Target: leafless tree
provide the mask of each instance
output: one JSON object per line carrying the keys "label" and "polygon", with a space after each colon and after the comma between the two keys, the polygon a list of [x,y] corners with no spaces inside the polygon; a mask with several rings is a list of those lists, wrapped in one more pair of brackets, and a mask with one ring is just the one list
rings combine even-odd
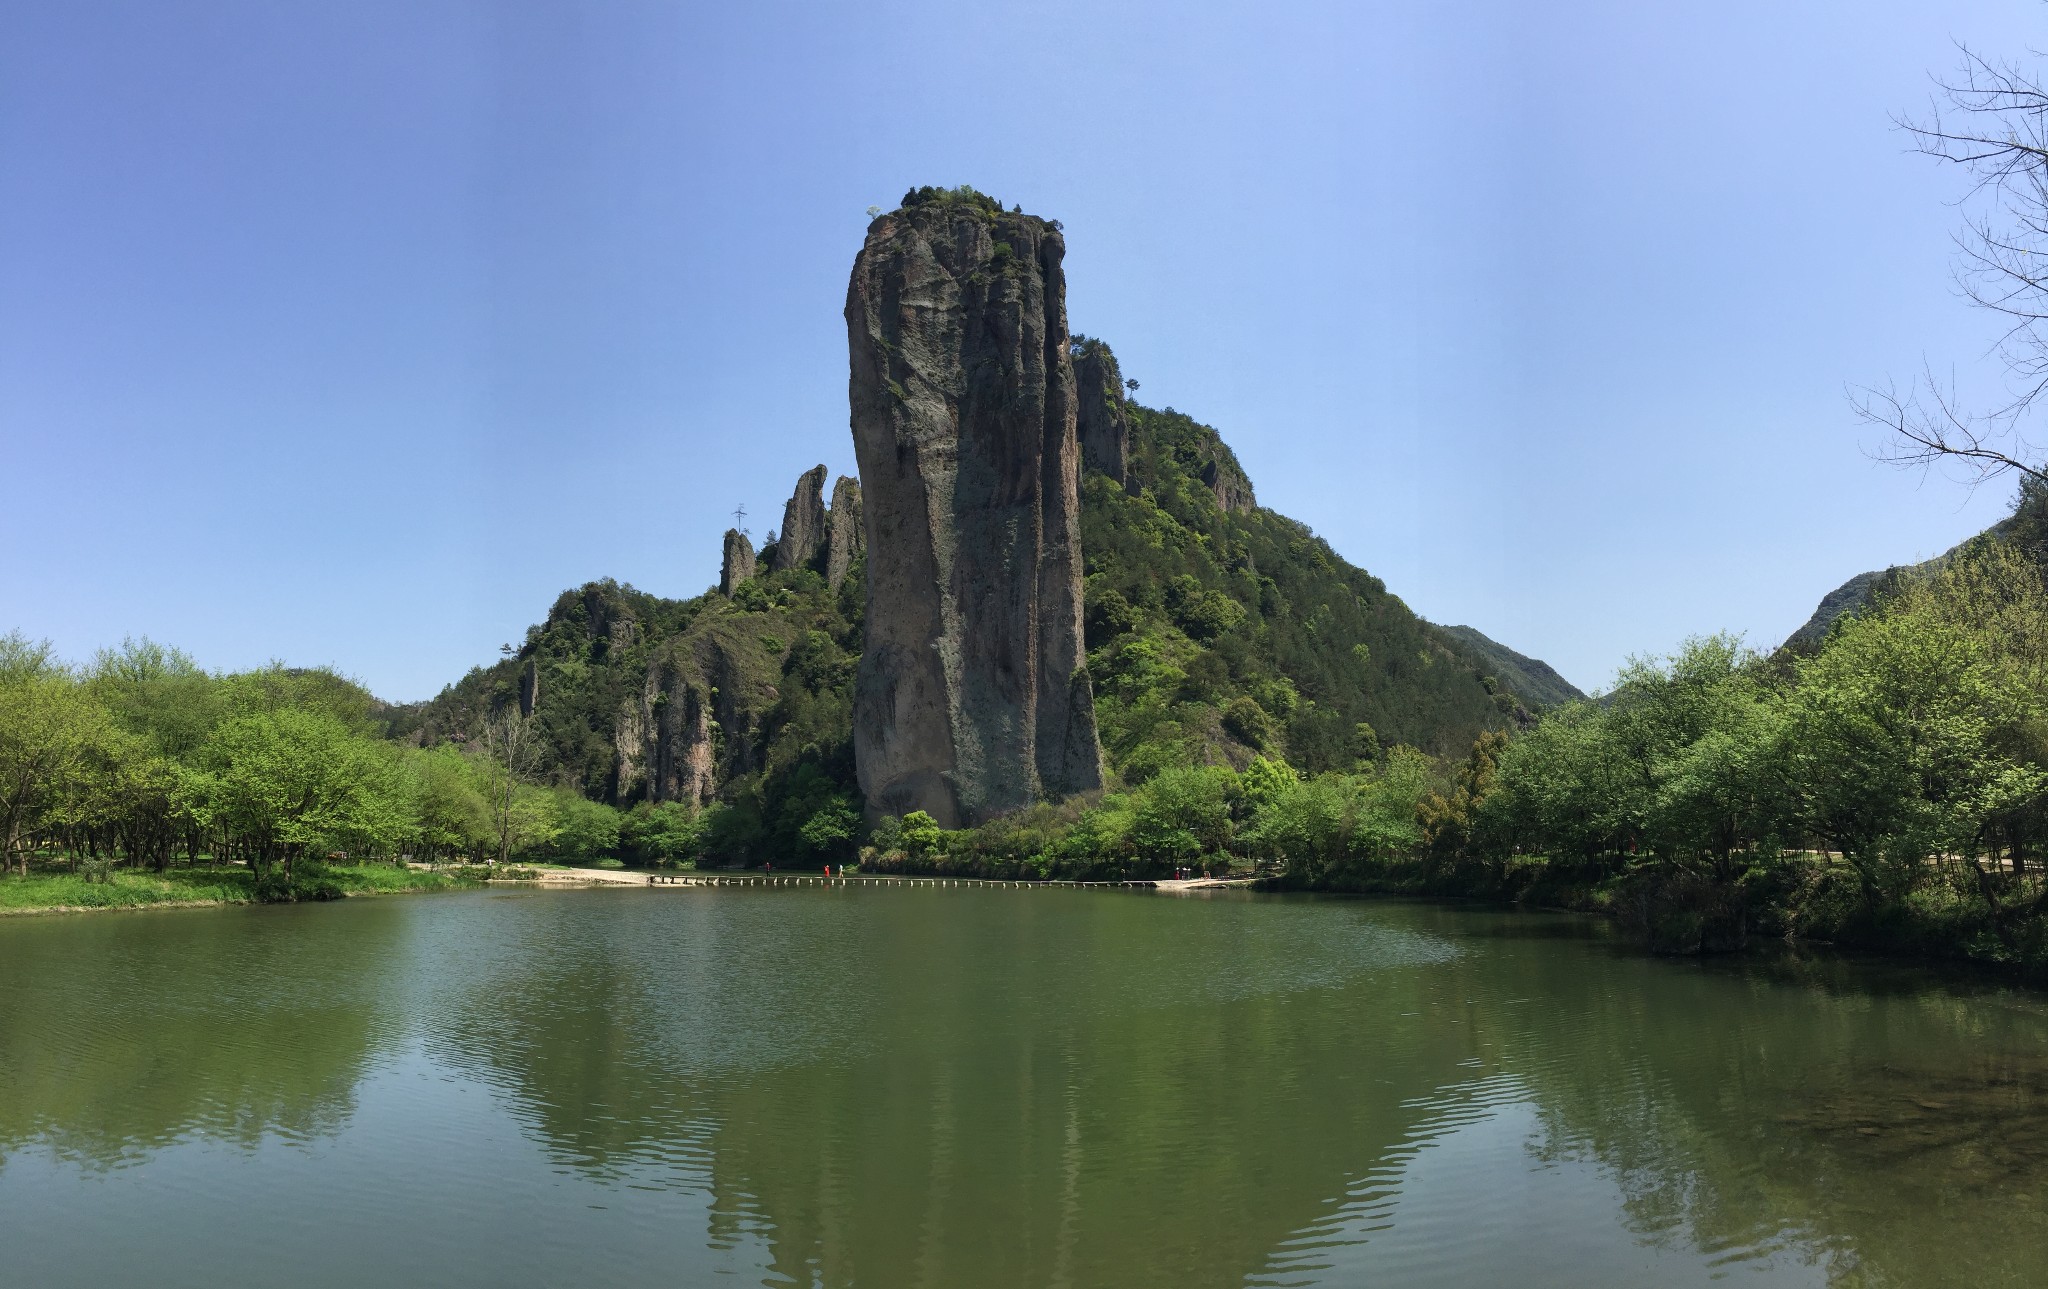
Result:
{"label": "leafless tree", "polygon": [[1998,317],[2004,329],[1996,348],[2009,376],[2009,397],[1989,410],[1971,410],[1929,369],[1911,386],[1859,390],[1854,403],[1862,418],[1891,432],[1891,442],[1880,458],[1904,466],[1956,465],[1976,484],[2012,472],[2048,484],[2048,463],[2024,434],[2030,413],[2048,391],[2048,94],[2034,74],[2017,62],[1996,62],[1960,45],[1962,59],[1956,71],[1938,80],[1929,116],[1925,120],[1896,119],[1919,152],[1965,169],[1971,178],[1962,228],[1956,235],[1955,281],[1965,299]]}

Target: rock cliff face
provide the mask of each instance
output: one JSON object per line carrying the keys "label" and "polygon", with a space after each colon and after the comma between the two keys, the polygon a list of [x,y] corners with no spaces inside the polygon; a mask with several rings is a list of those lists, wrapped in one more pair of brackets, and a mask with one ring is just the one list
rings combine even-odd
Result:
{"label": "rock cliff face", "polygon": [[1075,384],[1065,315],[1062,236],[1055,226],[973,195],[923,192],[872,223],[852,274],[845,314],[849,329],[851,414],[868,540],[866,639],[855,695],[854,736],[859,780],[871,812],[927,811],[948,827],[972,824],[1037,800],[1099,787],[1102,763],[1082,645]]}
{"label": "rock cliff face", "polygon": [[821,463],[801,476],[785,508],[783,526],[775,546],[773,569],[778,571],[807,566],[818,556],[827,539],[827,521],[823,491],[828,474],[826,467]]}
{"label": "rock cliff face", "polygon": [[736,529],[730,529],[725,533],[720,584],[720,593],[729,597],[739,584],[753,577],[756,572],[756,554],[748,537]]}
{"label": "rock cliff face", "polygon": [[1116,358],[1107,345],[1093,339],[1077,342],[1074,362],[1077,385],[1077,432],[1084,465],[1109,477],[1121,485],[1126,481],[1130,420],[1125,404],[1123,379]]}
{"label": "rock cliff face", "polygon": [[590,636],[598,643],[598,655],[622,653],[631,648],[636,639],[637,621],[630,607],[613,596],[602,583],[586,586],[581,594]]}
{"label": "rock cliff face", "polygon": [[770,646],[754,628],[754,619],[706,615],[658,647],[645,665],[645,672],[611,719],[616,773],[609,792],[614,801],[683,801],[689,805],[710,805],[732,780],[762,769],[762,723],[779,695],[774,683],[780,662],[780,642]]}
{"label": "rock cliff face", "polygon": [[531,717],[538,705],[540,693],[539,659],[528,657],[520,671],[518,689],[518,703],[522,717]]}
{"label": "rock cliff face", "polygon": [[620,772],[614,795],[619,801],[642,795],[653,801],[678,801],[697,806],[712,803],[724,783],[759,769],[760,722],[778,695],[759,656],[761,643],[730,622],[701,622],[663,648],[649,663],[641,692],[626,702],[615,723]]}
{"label": "rock cliff face", "polygon": [[827,584],[835,589],[842,583],[854,559],[865,550],[865,539],[860,487],[855,479],[843,476],[835,481],[828,523],[829,531],[827,565]]}
{"label": "rock cliff face", "polygon": [[1208,462],[1202,472],[1203,480],[1211,489],[1224,512],[1239,513],[1250,511],[1257,506],[1252,483],[1229,448],[1219,442],[1217,456]]}

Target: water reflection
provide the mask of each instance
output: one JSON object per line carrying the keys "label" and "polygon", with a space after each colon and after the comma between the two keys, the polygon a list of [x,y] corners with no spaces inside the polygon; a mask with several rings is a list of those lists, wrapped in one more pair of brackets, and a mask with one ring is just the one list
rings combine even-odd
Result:
{"label": "water reflection", "polygon": [[[593,900],[566,922],[558,908],[503,919],[449,1018],[436,1054],[511,1091],[554,1157],[610,1178],[679,1178],[705,1167],[714,1244],[765,1233],[777,1275],[801,1283],[1235,1283],[1264,1263],[1271,1245],[1343,1185],[1360,1149],[1401,1136],[1405,1101],[1465,1055],[1467,1036],[1391,1023],[1433,968],[1457,956],[1444,938],[1343,916],[1310,926],[1273,904],[1214,910],[1053,893],[967,898],[852,892],[834,897],[739,892],[690,912],[686,928]],[[1363,1014],[1345,988],[1370,973],[1381,987]],[[563,960],[552,977],[532,970],[551,954]],[[651,946],[689,943],[680,960]]]}
{"label": "water reflection", "polygon": [[[1585,921],[1392,903],[1253,899],[1177,901],[1101,893],[854,890],[447,897],[247,916],[79,919],[0,931],[0,1150],[41,1145],[76,1163],[136,1162],[188,1139],[242,1144],[185,1165],[227,1187],[259,1176],[290,1192],[271,1145],[331,1137],[344,1155],[319,1173],[369,1197],[417,1189],[484,1221],[477,1174],[510,1219],[483,1248],[448,1240],[440,1211],[391,1200],[384,1241],[302,1281],[340,1284],[394,1271],[484,1283],[545,1283],[566,1273],[627,1284],[735,1272],[770,1284],[1021,1285],[1660,1283],[2018,1284],[2048,1282],[2048,1015],[2035,997],[1825,961],[1690,965],[1630,958]],[[0,1166],[0,1214],[24,1200]],[[258,1249],[242,1272],[275,1276]]]}
{"label": "water reflection", "polygon": [[154,1150],[193,1135],[251,1145],[270,1137],[300,1144],[342,1130],[354,1105],[354,1091],[379,1044],[395,1032],[395,1018],[380,1003],[380,982],[399,941],[404,920],[386,905],[341,924],[313,909],[186,911],[65,919],[26,919],[0,928],[0,1160],[32,1145],[93,1167],[140,1163]]}

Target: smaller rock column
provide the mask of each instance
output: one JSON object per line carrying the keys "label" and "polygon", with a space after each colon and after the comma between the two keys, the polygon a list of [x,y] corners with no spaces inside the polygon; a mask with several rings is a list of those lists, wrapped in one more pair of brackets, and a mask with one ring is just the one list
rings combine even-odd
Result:
{"label": "smaller rock column", "polygon": [[835,589],[842,583],[854,558],[866,549],[861,504],[861,492],[857,480],[843,476],[835,481],[828,523],[829,539],[827,570],[828,584]]}
{"label": "smaller rock column", "polygon": [[1126,481],[1129,424],[1121,373],[1116,358],[1108,346],[1097,339],[1081,341],[1075,363],[1077,391],[1077,431],[1084,465],[1108,476],[1120,485]]}
{"label": "smaller rock column", "polygon": [[823,491],[828,472],[822,463],[801,476],[786,507],[782,529],[775,546],[773,568],[778,571],[807,566],[816,558],[826,543],[826,516]]}
{"label": "smaller rock column", "polygon": [[720,587],[721,593],[730,597],[739,584],[752,578],[756,572],[756,555],[750,539],[737,529],[730,529],[725,533]]}

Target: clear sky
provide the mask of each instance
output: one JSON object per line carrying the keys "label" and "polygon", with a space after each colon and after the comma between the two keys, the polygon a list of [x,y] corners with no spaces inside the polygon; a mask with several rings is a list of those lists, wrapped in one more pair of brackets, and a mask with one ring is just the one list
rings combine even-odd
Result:
{"label": "clear sky", "polygon": [[1961,178],[1907,152],[1888,115],[1921,107],[1956,38],[2014,56],[2048,43],[2048,9],[2033,0],[1357,3],[724,3],[184,0],[0,0],[0,632],[15,626],[77,658],[133,632],[185,647],[210,668],[328,662],[395,700],[427,697],[522,634],[563,589],[606,575],[679,598],[715,582],[720,534],[743,502],[757,534],[774,525],[798,472],[820,461],[851,474],[842,298],[870,205],[893,206],[910,185],[968,183],[1066,225],[1072,326],[1110,341],[1146,399],[1221,428],[1269,505],[1309,524],[1433,621],[1469,624],[1595,688],[1624,658],[1720,628],[1772,646],[1851,573],[1935,554],[2003,514],[2008,496],[1874,465],[1843,391],[1934,363],[1981,387],[1994,328],[1956,302],[1947,272]]}

